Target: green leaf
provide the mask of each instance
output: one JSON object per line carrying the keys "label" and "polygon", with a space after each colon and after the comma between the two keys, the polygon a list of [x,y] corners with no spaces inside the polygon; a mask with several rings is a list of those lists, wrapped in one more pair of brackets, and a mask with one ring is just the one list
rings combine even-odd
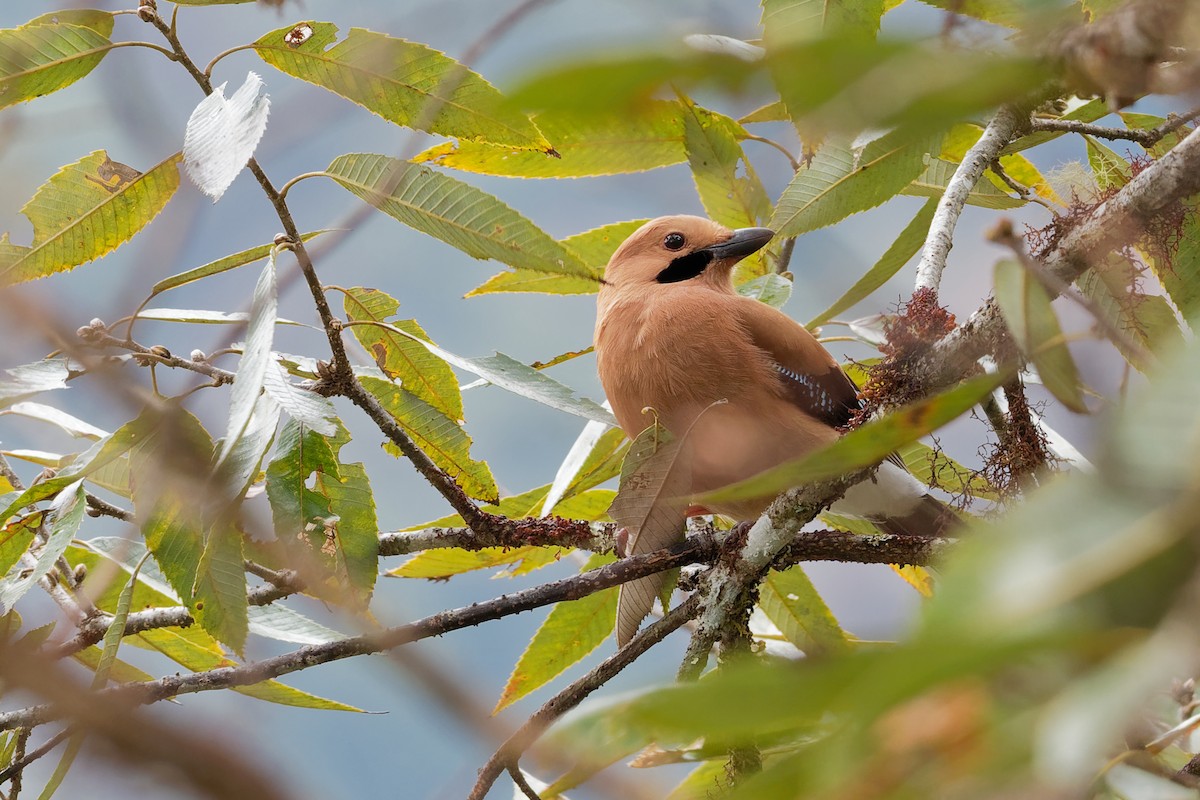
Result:
{"label": "green leaf", "polygon": [[793,284],[791,280],[777,273],[768,273],[736,286],[736,290],[740,295],[750,297],[775,308],[781,308],[790,297],[793,289]]}
{"label": "green leaf", "polygon": [[[223,273],[239,267],[254,263],[268,257],[275,245],[261,245],[231,255],[158,281],[153,287],[147,301],[162,292],[182,286],[210,276]],[[300,234],[301,241],[307,242],[329,231],[321,230]]]}
{"label": "green leaf", "polygon": [[[493,715],[547,683],[597,648],[612,632],[616,620],[617,592],[615,587],[576,600],[555,604],[519,659],[504,688]],[[613,556],[593,555],[581,571],[586,572],[616,560]]]}
{"label": "green leaf", "polygon": [[806,327],[815,328],[827,322],[864,299],[889,280],[919,252],[923,244],[937,206],[937,201],[931,200],[926,202],[893,243],[870,270],[828,308],[809,321]]}
{"label": "green leaf", "polygon": [[388,577],[415,578],[433,580],[443,580],[466,572],[519,563],[530,557],[535,557],[539,551],[552,550],[559,555],[567,552],[562,548],[526,546],[514,548],[492,547],[469,551],[457,548],[439,548],[419,553],[399,567],[387,572]]}
{"label": "green leaf", "polygon": [[[1096,264],[1075,282],[1080,291],[1100,309],[1108,320],[1150,352],[1160,353],[1173,349],[1184,342],[1176,314],[1164,296],[1145,294],[1140,286],[1137,272],[1127,259],[1119,255],[1114,255]],[[1125,352],[1118,340],[1116,345],[1131,365],[1143,371],[1150,365],[1142,363],[1138,353]]]}
{"label": "green leaf", "polygon": [[373,154],[341,155],[331,163],[325,173],[352,193],[408,226],[439,239],[478,259],[494,259],[515,267],[556,274],[587,276],[592,274],[577,257],[527,219],[488,193],[426,167]]}
{"label": "green leaf", "polygon": [[363,607],[369,602],[378,568],[378,525],[372,491],[364,469],[359,462],[341,463],[337,453],[349,436],[341,428],[337,437],[325,437],[291,420],[280,431],[275,458],[266,469],[266,488],[271,507],[277,539],[301,558],[319,565],[328,575],[328,589],[320,594],[341,602],[349,600]]}
{"label": "green leaf", "polygon": [[[1161,158],[1196,128],[1192,125],[1185,125],[1180,128],[1166,135],[1156,143],[1145,147],[1146,151],[1155,159]],[[1122,111],[1120,116],[1126,127],[1132,130],[1148,130],[1156,128],[1167,122],[1166,118],[1153,115]]]}
{"label": "green leaf", "polygon": [[113,14],[101,11],[73,10],[43,15],[18,28],[0,30],[0,53],[6,54],[0,64],[0,109],[58,91],[84,77],[97,66],[113,46],[109,38],[113,28]]}
{"label": "green leaf", "polygon": [[588,277],[554,275],[525,269],[521,269],[499,273],[466,295],[468,297],[497,292],[536,292],[554,294],[595,294],[598,290],[605,267],[618,246],[647,220],[635,220],[608,224],[564,239],[561,244],[577,255],[582,263],[588,266],[592,274]]}
{"label": "green leaf", "polygon": [[763,38],[769,47],[791,42],[808,40],[830,33],[852,33],[873,38],[878,31],[884,10],[884,0],[762,0],[762,14]]}
{"label": "green leaf", "polygon": [[61,490],[51,507],[51,526],[48,537],[38,553],[34,565],[31,569],[7,575],[0,582],[0,610],[7,614],[33,585],[50,571],[58,557],[62,555],[79,529],[87,504],[82,480],[78,480]]}
{"label": "green leaf", "polygon": [[[472,440],[459,423],[434,407],[394,383],[364,376],[360,381],[365,389],[373,395],[422,450],[470,496],[491,501],[498,498],[498,489],[487,463],[472,458],[470,452]],[[394,447],[387,447],[393,455],[401,455]]]}
{"label": "green leaf", "polygon": [[273,363],[271,351],[278,306],[274,250],[272,252],[253,290],[250,316],[245,343],[230,396],[230,407],[224,440],[217,458],[218,462],[224,461],[247,430],[258,403],[266,373]]}
{"label": "green leaf", "polygon": [[[689,101],[683,101],[683,116],[684,141],[689,164],[701,202],[709,218],[730,228],[755,227],[765,224],[772,212],[771,202],[751,163],[747,160],[738,140],[740,134],[744,139],[745,131],[734,120],[695,105]],[[759,251],[738,264],[734,280],[739,283],[770,272],[766,252]]]}
{"label": "green leaf", "polygon": [[454,60],[425,45],[354,27],[343,41],[336,43],[338,27],[329,22],[303,22],[267,33],[253,44],[257,54],[267,63],[288,74],[334,92],[393,123],[456,138],[491,142],[517,148],[552,152],[551,146],[526,116],[506,105],[501,94],[487,81]]}
{"label": "green leaf", "polygon": [[849,433],[833,444],[815,453],[780,465],[753,477],[695,498],[694,502],[724,502],[773,496],[788,488],[831,478],[880,461],[895,450],[930,433],[966,412],[1010,377],[1002,372],[977,376],[937,395],[902,407]]}
{"label": "green leaf", "polygon": [[719,800],[723,795],[723,788],[727,785],[726,766],[723,760],[715,759],[700,763],[685,779],[675,786],[665,800]]}
{"label": "green leaf", "polygon": [[1079,413],[1086,413],[1087,409],[1078,372],[1065,341],[1055,313],[1051,305],[1051,297],[1039,280],[1017,261],[1006,259],[997,263],[995,270],[994,296],[1003,314],[1008,327],[1020,349],[1035,365],[1045,387],[1068,408]]}
{"label": "green leaf", "polygon": [[738,122],[743,125],[756,123],[777,122],[788,121],[788,116],[782,101],[775,101],[765,105],[746,115],[738,119]]}
{"label": "green leaf", "polygon": [[[1018,152],[1000,156],[1000,165],[1008,176],[1034,191],[1044,199],[1064,205],[1053,188],[1032,162]],[[956,124],[951,128],[943,142],[941,159],[959,164],[965,159],[967,151],[978,141],[984,129],[976,124]],[[995,172],[990,169],[983,174],[1001,193],[1007,193],[1010,189]]]}
{"label": "green leaf", "polygon": [[235,529],[218,525],[209,531],[197,569],[192,595],[195,613],[202,627],[214,637],[240,654],[244,651],[248,628],[246,584],[241,533]]}
{"label": "green leaf", "polygon": [[1149,259],[1155,275],[1163,285],[1172,301],[1186,320],[1195,326],[1195,320],[1200,317],[1200,205],[1191,202],[1186,208],[1186,215],[1179,233],[1179,240],[1173,256],[1166,262],[1157,256]]}
{"label": "green leaf", "polygon": [[1088,135],[1084,135],[1089,163],[1096,181],[1097,186],[1101,191],[1118,189],[1127,184],[1132,176],[1129,162],[1094,137]]}
{"label": "green leaf", "polygon": [[[224,496],[213,504],[211,480],[213,445],[211,438],[195,416],[175,407],[161,414],[148,411],[132,423],[141,431],[142,437],[130,455],[132,497],[144,540],[173,590],[184,605],[194,610],[193,590],[204,548],[204,531],[206,519],[230,513]],[[197,506],[197,497],[203,497],[202,514]]]}
{"label": "green leaf", "polygon": [[928,154],[940,151],[940,137],[930,136],[915,139],[893,132],[871,142],[859,152],[854,151],[847,140],[836,137],[825,142],[809,166],[799,171],[781,195],[770,226],[783,236],[793,236],[833,224],[853,214],[878,206],[904,189],[923,171]]}
{"label": "green leaf", "polygon": [[999,498],[994,488],[983,475],[964,466],[948,456],[939,449],[932,448],[920,442],[912,442],[899,448],[896,453],[902,460],[906,469],[915,477],[927,486],[940,489],[952,495],[960,495],[966,493],[971,497],[992,500]]}
{"label": "green leaf", "polygon": [[0,575],[7,575],[29,548],[40,526],[45,518],[45,512],[38,512],[22,516],[10,521],[0,529]]}
{"label": "green leaf", "polygon": [[1029,19],[1031,10],[1037,5],[1021,0],[920,0],[926,4],[950,13],[963,15],[1010,28],[1020,28]]}
{"label": "green leaf", "polygon": [[551,112],[535,115],[534,120],[561,158],[547,158],[545,154],[485,143],[466,140],[435,145],[416,156],[414,161],[480,174],[525,178],[563,178],[636,173],[685,161],[679,103],[654,100],[636,115],[618,114],[604,115]]}
{"label": "green leaf", "polygon": [[770,570],[760,586],[758,605],[770,620],[793,645],[810,656],[834,655],[847,653],[853,644],[803,570],[801,565],[782,571]]}
{"label": "green leaf", "polygon": [[0,270],[0,284],[20,283],[76,267],[109,253],[134,236],[162,210],[179,185],[178,154],[171,156],[145,174],[111,160],[105,151],[96,151],[77,162],[65,166],[40,188],[22,210],[34,227],[33,245],[22,257]]}
{"label": "green leaf", "polygon": [[34,484],[10,501],[0,514],[0,521],[7,520],[24,508],[55,495],[79,478],[91,475],[125,454],[145,437],[144,426],[136,420],[123,426],[109,436],[99,441],[52,477]]}
{"label": "green leaf", "polygon": [[403,336],[374,325],[357,325],[350,328],[363,347],[370,353],[381,370],[392,380],[398,380],[404,389],[457,422],[463,419],[462,401],[457,379],[449,365],[412,338],[432,341],[415,320],[391,321],[400,304],[389,295],[376,289],[353,287],[345,291],[344,307],[348,320],[386,322],[405,331],[410,336]]}
{"label": "green leaf", "polygon": [[[926,169],[907,187],[901,193],[912,196],[940,198],[959,165],[939,158],[930,160]],[[1025,205],[1026,201],[1007,194],[990,181],[980,179],[967,196],[967,204],[990,209],[1003,209],[1016,208]]]}

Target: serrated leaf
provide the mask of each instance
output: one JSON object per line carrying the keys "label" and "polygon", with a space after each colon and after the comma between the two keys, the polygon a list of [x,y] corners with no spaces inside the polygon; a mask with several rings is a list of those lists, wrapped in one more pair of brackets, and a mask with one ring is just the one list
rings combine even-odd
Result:
{"label": "serrated leaf", "polygon": [[636,173],[685,161],[679,103],[652,100],[638,115],[615,114],[607,116],[592,114],[579,115],[566,112],[545,112],[532,118],[561,157],[549,158],[543,153],[466,140],[435,145],[416,156],[413,161],[474,173],[518,178],[563,178]]}
{"label": "serrated leaf", "polygon": [[263,85],[260,76],[250,71],[241,87],[227,100],[223,94],[227,83],[220,84],[195,107],[187,123],[183,148],[184,164],[189,177],[202,192],[218,201],[249,161],[265,130],[270,105],[268,96],[261,93]]}
{"label": "serrated leaf", "polygon": [[53,496],[79,478],[91,475],[125,454],[145,436],[144,426],[136,420],[123,426],[109,436],[97,442],[88,450],[74,458],[69,465],[59,470],[54,476],[34,484],[11,500],[0,513],[0,521],[7,520],[24,508]]}
{"label": "serrated leaf", "polygon": [[[396,384],[381,379],[360,378],[363,387],[375,397],[395,420],[401,425],[421,450],[452,477],[468,495],[485,500],[496,500],[498,491],[490,469],[485,462],[473,459],[470,454],[472,440],[459,423]],[[399,455],[398,451],[388,449],[395,455]]]}
{"label": "serrated leaf", "polygon": [[378,548],[378,525],[372,491],[361,462],[342,463],[336,455],[349,436],[341,426],[336,437],[325,437],[291,420],[281,428],[275,458],[267,468],[267,489],[277,538],[299,556],[317,562],[330,576],[328,581],[335,600],[366,606],[369,601],[377,572]]}
{"label": "serrated leaf", "polygon": [[746,115],[737,120],[742,125],[757,123],[776,122],[783,122],[788,121],[787,111],[781,101],[775,101],[765,105]]}
{"label": "serrated leaf", "polygon": [[754,299],[776,308],[781,308],[790,297],[793,289],[793,284],[791,280],[777,273],[769,273],[752,279],[735,287],[738,294]]}
{"label": "serrated leaf", "polygon": [[463,406],[457,378],[448,364],[411,337],[426,341],[432,341],[415,320],[392,321],[399,307],[398,301],[380,290],[362,287],[353,287],[344,291],[344,309],[349,321],[385,322],[406,332],[409,336],[399,335],[376,325],[355,325],[350,329],[387,377],[399,381],[404,389],[456,421],[463,420]]}
{"label": "serrated leaf", "polygon": [[884,0],[763,0],[761,21],[764,33],[764,40],[773,46],[791,42],[808,40],[833,33],[851,33],[872,37],[878,32],[884,9]]}
{"label": "serrated leaf", "polygon": [[267,63],[288,74],[327,89],[396,124],[456,138],[485,141],[520,148],[549,152],[553,149],[527,116],[505,104],[503,97],[487,80],[429,46],[354,27],[343,41],[337,42],[338,26],[327,22],[304,22],[267,33],[253,44],[257,54]]}
{"label": "serrated leaf", "polygon": [[37,553],[33,567],[21,573],[6,575],[0,582],[0,613],[8,613],[33,585],[50,571],[58,557],[62,555],[80,527],[87,504],[82,480],[78,480],[61,490],[51,507],[50,529],[48,537]]}
{"label": "serrated leaf", "polygon": [[292,418],[323,435],[332,436],[337,430],[336,423],[339,418],[330,399],[295,385],[288,379],[286,373],[278,362],[272,359],[263,377],[263,387],[266,397],[268,397]]}
{"label": "serrated leaf", "polygon": [[68,378],[72,375],[66,358],[51,358],[29,364],[6,369],[0,377],[0,408],[4,408],[44,391],[66,388]]}
{"label": "serrated leaf", "polygon": [[48,423],[57,427],[63,432],[74,438],[82,438],[95,441],[108,435],[107,432],[87,422],[51,406],[33,402],[18,402],[3,410],[0,414],[11,414]]}
{"label": "serrated leaf", "polygon": [[194,610],[199,622],[205,630],[239,654],[243,652],[248,631],[246,586],[241,533],[235,529],[218,526],[209,531],[197,569],[192,593]]}
{"label": "serrated leaf", "polygon": [[[959,165],[939,158],[930,160],[926,169],[908,186],[900,193],[911,196],[940,198]],[[970,191],[966,203],[980,207],[994,209],[1003,209],[1016,208],[1025,205],[1026,201],[1007,194],[990,181],[981,179]]]}
{"label": "serrated leaf", "polygon": [[683,107],[683,123],[685,148],[699,196],[709,217],[730,228],[750,227],[762,224],[770,216],[771,206],[766,192],[738,143],[739,133],[744,134],[739,125],[731,119],[688,102]]}
{"label": "serrated leaf", "polygon": [[910,136],[893,133],[875,140],[856,153],[845,138],[833,138],[825,142],[809,166],[798,171],[779,199],[770,227],[783,236],[793,236],[833,224],[851,215],[879,205],[899,193],[922,173],[927,155],[940,151],[940,137],[928,136],[912,140]]}
{"label": "serrated leaf", "polygon": [[[573,601],[555,604],[519,659],[505,686],[493,712],[495,714],[553,679],[597,648],[611,633],[616,622],[617,588],[610,588]],[[588,561],[581,572],[585,572],[615,561],[614,557],[594,555]]]}
{"label": "serrated leaf", "polygon": [[[1126,258],[1116,255],[1094,265],[1076,281],[1079,290],[1096,305],[1111,323],[1134,339],[1146,350],[1161,354],[1183,343],[1183,337],[1176,314],[1163,296],[1145,294],[1138,284],[1136,271]],[[1143,371],[1148,367],[1138,353],[1126,352],[1120,341],[1113,341],[1131,365]]]}
{"label": "serrated leaf", "polygon": [[839,655],[848,652],[853,644],[799,564],[786,570],[770,570],[760,586],[758,605],[777,628],[796,647],[810,656]]}
{"label": "serrated leaf", "polygon": [[[275,245],[260,245],[166,278],[156,283],[152,289],[149,299],[165,291],[179,287],[213,275],[218,274],[259,261],[269,256]],[[306,242],[330,231],[321,230],[300,234],[301,241]]]}
{"label": "serrated leaf", "polygon": [[218,462],[224,461],[243,434],[249,424],[262,390],[265,375],[272,364],[271,350],[278,307],[274,250],[260,275],[253,292],[251,309],[245,343],[230,396],[230,407],[224,440],[217,457]]}
{"label": "serrated leaf", "polygon": [[63,168],[42,185],[22,210],[34,227],[32,247],[19,259],[0,270],[0,284],[20,283],[70,269],[106,255],[134,236],[163,209],[179,185],[178,163],[181,155],[175,154],[143,174],[112,160],[101,149]]}
{"label": "serrated leaf", "polygon": [[1045,387],[1068,408],[1079,413],[1086,413],[1087,409],[1077,368],[1064,340],[1061,328],[1051,304],[1050,295],[1040,281],[1018,262],[1008,259],[997,262],[995,270],[994,296],[1014,339],[1021,350],[1035,365]]}
{"label": "serrated leaf", "polygon": [[11,520],[0,529],[0,576],[6,576],[28,550],[38,530],[45,518],[45,512],[38,511]]}
{"label": "serrated leaf", "polygon": [[922,247],[937,206],[936,201],[930,200],[922,207],[880,259],[859,280],[828,308],[808,322],[807,327],[815,328],[827,322],[864,299],[885,283],[909,262]]}
{"label": "serrated leaf", "polygon": [[[679,458],[687,440],[674,438],[657,420],[633,440],[623,462],[618,492],[609,511],[610,516],[628,532],[627,555],[637,555],[661,549],[680,539],[686,515],[686,494],[690,488],[691,476],[687,458]],[[667,580],[667,576],[661,573],[625,583],[620,587],[616,631],[618,645],[623,645],[631,639]]]}
{"label": "serrated leaf", "polygon": [[1095,178],[1097,187],[1102,191],[1120,188],[1127,184],[1132,176],[1129,162],[1094,137],[1088,135],[1084,135],[1087,150],[1088,162]]}
{"label": "serrated leaf", "polygon": [[223,507],[226,497],[215,500],[210,490],[211,482],[213,442],[196,417],[176,407],[159,415],[149,410],[132,423],[143,434],[130,455],[132,498],[144,540],[174,592],[183,604],[193,609],[193,589],[204,547],[205,518],[229,512]]}
{"label": "serrated leaf", "polygon": [[578,256],[580,261],[589,267],[592,273],[589,277],[553,275],[531,270],[521,269],[499,273],[480,286],[468,293],[467,297],[496,292],[533,292],[553,294],[595,294],[598,290],[605,267],[618,246],[647,220],[635,220],[608,224],[564,239],[561,243]]}
{"label": "serrated leaf", "polygon": [[966,412],[1010,377],[1005,372],[978,376],[964,381],[952,388],[926,399],[902,407],[847,434],[833,444],[811,455],[785,463],[745,480],[692,499],[700,503],[720,503],[753,498],[772,497],[788,488],[834,477],[877,462],[904,445],[930,433]]}
{"label": "serrated leaf", "polygon": [[951,13],[964,15],[995,24],[1011,28],[1019,28],[1030,18],[1030,11],[1037,5],[1017,0],[920,0],[925,4]]}
{"label": "serrated leaf", "polygon": [[903,461],[905,469],[927,486],[940,489],[952,495],[967,494],[971,497],[992,500],[999,498],[994,488],[983,475],[967,468],[942,452],[920,442],[912,442],[897,449],[896,453]]}
{"label": "serrated leaf", "polygon": [[49,94],[70,85],[90,73],[113,47],[109,38],[113,28],[113,14],[101,11],[75,10],[43,15],[18,28],[0,30],[0,53],[5,54],[0,64],[0,109]]}
{"label": "serrated leaf", "polygon": [[494,259],[514,267],[565,275],[589,276],[591,272],[576,256],[527,219],[492,195],[427,167],[372,154],[350,154],[337,157],[324,173],[357,196],[406,225],[443,241],[478,259]]}

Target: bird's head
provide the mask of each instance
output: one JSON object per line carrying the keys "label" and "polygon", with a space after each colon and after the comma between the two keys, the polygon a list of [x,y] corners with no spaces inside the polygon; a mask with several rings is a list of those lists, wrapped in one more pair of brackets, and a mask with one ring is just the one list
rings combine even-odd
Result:
{"label": "bird's head", "polygon": [[606,266],[603,289],[634,290],[654,285],[703,282],[716,288],[729,286],[729,272],[737,262],[762,248],[775,234],[768,228],[747,228],[732,230],[705,218],[686,215],[660,217],[648,222],[633,233],[616,251]]}

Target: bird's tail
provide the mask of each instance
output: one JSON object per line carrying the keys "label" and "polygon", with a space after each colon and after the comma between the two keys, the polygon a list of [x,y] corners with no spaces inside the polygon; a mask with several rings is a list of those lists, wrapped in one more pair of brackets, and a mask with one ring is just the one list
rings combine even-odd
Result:
{"label": "bird's tail", "polygon": [[887,534],[928,537],[946,536],[962,525],[962,520],[951,508],[931,495],[925,494],[918,503],[914,510],[903,516],[891,516],[878,520],[874,520],[877,526]]}

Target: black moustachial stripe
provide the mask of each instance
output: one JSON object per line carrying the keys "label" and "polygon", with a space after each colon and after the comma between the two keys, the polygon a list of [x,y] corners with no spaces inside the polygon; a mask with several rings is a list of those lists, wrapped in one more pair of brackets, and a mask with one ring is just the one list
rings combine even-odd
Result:
{"label": "black moustachial stripe", "polygon": [[701,275],[712,260],[713,254],[707,250],[702,249],[676,258],[656,276],[656,281],[660,283],[671,283],[690,279]]}

